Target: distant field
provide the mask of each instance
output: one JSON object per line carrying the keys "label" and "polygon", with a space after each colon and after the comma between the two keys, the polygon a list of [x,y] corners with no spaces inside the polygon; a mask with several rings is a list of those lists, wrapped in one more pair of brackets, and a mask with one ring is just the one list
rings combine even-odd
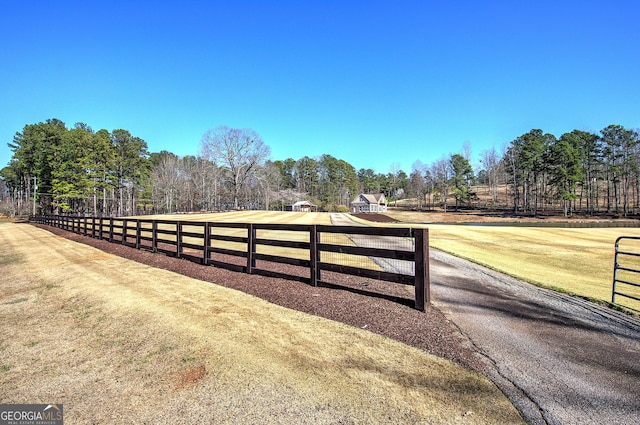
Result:
{"label": "distant field", "polygon": [[[472,226],[440,224],[428,224],[431,246],[516,277],[545,287],[557,289],[581,296],[611,302],[615,239],[623,235],[640,236],[640,228],[586,228],[574,229],[506,226]],[[433,214],[410,213],[410,214],[389,214],[398,219],[410,219],[417,222],[427,222],[435,219]],[[618,298],[616,302],[640,310],[640,302]],[[626,259],[624,264],[640,269],[640,261]],[[627,243],[627,248],[640,253],[640,246]],[[640,296],[640,290],[625,288],[625,292]],[[630,280],[640,281],[639,276],[629,276]]]}
{"label": "distant field", "polygon": [[[181,214],[146,216],[140,216],[135,218],[206,222],[272,224],[327,225],[331,225],[331,213],[260,211],[234,211],[236,212],[189,214]],[[381,270],[380,266],[366,257],[327,252],[322,254],[321,260],[326,262],[345,265],[362,267],[374,270]],[[263,238],[301,242],[309,242],[309,234],[304,232],[259,230],[256,236]],[[301,259],[309,259],[309,254],[308,250],[293,248],[259,246],[257,252],[265,254],[280,255]],[[211,233],[229,236],[246,237],[246,229],[215,228]],[[321,242],[345,245],[353,245],[350,239],[343,235],[338,234],[324,235],[332,240],[325,240]],[[246,245],[234,242],[216,242],[218,247],[236,250],[246,250]],[[185,238],[186,243],[203,244],[202,239],[190,238]],[[185,226],[185,231],[203,231],[200,229],[192,229]]]}
{"label": "distant field", "polygon": [[137,218],[152,219],[181,220],[190,221],[188,220],[203,222],[203,221],[218,222],[249,223],[273,223],[331,225],[331,217],[330,213],[316,213],[265,211],[236,211],[234,212],[214,213],[192,214],[173,214],[150,216],[140,216]]}
{"label": "distant field", "polygon": [[[578,229],[499,226],[464,226],[453,224],[414,224],[432,221],[438,216],[430,213],[388,213],[395,218],[410,221],[414,223],[381,224],[357,220],[373,226],[403,226],[429,227],[430,246],[503,272],[538,285],[571,293],[580,296],[610,302],[614,259],[614,244],[617,237],[623,235],[640,236],[640,228],[606,228]],[[162,216],[157,218],[205,221],[272,223],[331,224],[330,213],[304,213],[249,211],[227,213]],[[640,310],[640,303],[619,298],[618,303]],[[640,291],[628,289],[629,293],[640,296]],[[472,220],[461,215],[461,220]],[[634,266],[640,269],[640,263]]]}

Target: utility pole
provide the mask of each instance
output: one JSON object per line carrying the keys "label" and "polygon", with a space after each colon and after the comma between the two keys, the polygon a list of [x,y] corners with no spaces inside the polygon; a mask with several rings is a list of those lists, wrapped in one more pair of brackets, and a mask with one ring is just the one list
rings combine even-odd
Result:
{"label": "utility pole", "polygon": [[34,188],[33,207],[33,214],[35,217],[36,213],[36,203],[37,185],[37,177],[34,176],[33,178],[34,182]]}

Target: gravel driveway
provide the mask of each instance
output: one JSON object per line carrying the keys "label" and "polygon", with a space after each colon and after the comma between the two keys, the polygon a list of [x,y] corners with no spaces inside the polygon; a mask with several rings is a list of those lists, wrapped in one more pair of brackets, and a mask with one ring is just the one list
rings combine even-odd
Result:
{"label": "gravel driveway", "polygon": [[[459,330],[484,363],[490,377],[503,391],[531,424],[640,424],[640,320],[598,305],[529,284],[442,252],[430,249],[431,301]],[[334,216],[334,223],[347,224],[339,218]],[[551,270],[548,277],[554,279]]]}
{"label": "gravel driveway", "polygon": [[435,250],[431,250],[431,287],[432,303],[444,313],[460,330],[487,364],[490,376],[523,414],[530,424],[640,424],[640,320],[592,303],[533,286],[469,262]]}

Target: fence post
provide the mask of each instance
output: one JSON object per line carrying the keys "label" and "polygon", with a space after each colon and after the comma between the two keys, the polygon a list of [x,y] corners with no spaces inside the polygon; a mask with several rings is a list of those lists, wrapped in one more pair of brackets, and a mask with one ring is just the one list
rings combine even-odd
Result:
{"label": "fence post", "polygon": [[255,251],[255,237],[256,233],[253,224],[248,224],[247,231],[247,274],[253,274],[253,268],[255,265],[255,261],[254,257]]}
{"label": "fence post", "polygon": [[618,237],[615,242],[615,251],[614,260],[613,275],[612,290],[612,294],[611,303],[615,305],[616,287],[617,276],[618,264],[618,260],[619,244],[621,237]]}
{"label": "fence post", "polygon": [[122,221],[122,238],[121,242],[124,246],[126,243],[127,237],[128,219],[127,221],[126,219]]}
{"label": "fence post", "polygon": [[182,251],[182,225],[181,221],[177,221],[176,224],[176,258],[180,258]]}
{"label": "fence post", "polygon": [[310,228],[310,278],[310,284],[315,287],[319,286],[318,285],[319,272],[318,271],[318,256],[317,245],[318,239],[317,226],[313,224]]}
{"label": "fence post", "polygon": [[430,304],[430,288],[429,265],[429,246],[428,229],[424,228],[420,229],[414,229],[415,247],[415,255],[414,259],[415,265],[415,276],[414,280],[415,292],[415,308],[421,311],[425,311],[425,305]]}
{"label": "fence post", "polygon": [[136,249],[140,249],[141,239],[141,223],[139,219],[136,219]]}
{"label": "fence post", "polygon": [[210,250],[209,252],[211,238],[210,234],[211,228],[211,223],[209,222],[205,222],[204,229],[204,238],[203,245],[204,243],[203,252],[203,265],[208,265],[209,261],[209,256]]}
{"label": "fence post", "polygon": [[157,251],[157,234],[158,224],[156,220],[152,220],[152,252],[156,253]]}
{"label": "fence post", "polygon": [[113,242],[114,232],[114,228],[113,217],[109,217],[109,242]]}

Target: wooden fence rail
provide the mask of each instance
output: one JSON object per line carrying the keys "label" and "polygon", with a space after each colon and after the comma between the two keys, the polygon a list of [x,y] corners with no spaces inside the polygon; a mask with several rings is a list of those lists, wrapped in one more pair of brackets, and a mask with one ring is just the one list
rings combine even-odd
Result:
{"label": "wooden fence rail", "polygon": [[[86,217],[51,215],[30,216],[31,222],[55,227],[83,235],[154,252],[160,252],[204,264],[247,273],[298,280],[314,286],[330,282],[322,280],[322,271],[344,274],[414,286],[415,292],[415,308],[423,312],[430,299],[428,229],[279,224],[264,224],[186,221],[98,217]],[[291,265],[307,271],[301,275],[293,273],[287,268],[280,272],[268,267],[274,263]],[[373,240],[383,240],[384,247],[366,247],[356,242],[364,237]],[[401,263],[402,267],[389,271],[382,264],[385,260]]]}

